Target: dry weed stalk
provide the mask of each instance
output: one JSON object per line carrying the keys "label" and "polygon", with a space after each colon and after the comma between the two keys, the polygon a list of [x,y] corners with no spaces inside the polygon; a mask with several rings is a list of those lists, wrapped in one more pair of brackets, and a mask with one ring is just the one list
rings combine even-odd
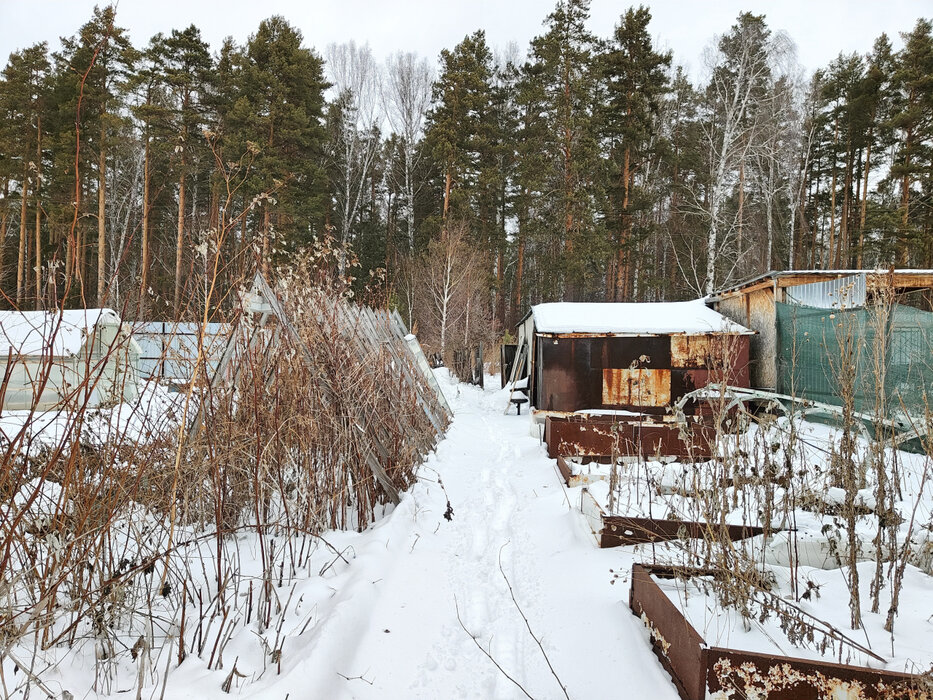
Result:
{"label": "dry weed stalk", "polygon": [[[366,527],[390,501],[363,457],[374,453],[396,489],[403,490],[414,481],[414,469],[434,445],[447,420],[390,318],[351,306],[340,291],[321,287],[310,267],[290,273],[277,290],[301,341],[301,348],[274,322],[258,330],[244,318],[238,333],[258,340],[240,348],[235,385],[196,380],[170,404],[117,423],[112,416],[130,406],[89,408],[88,398],[99,374],[89,367],[82,385],[72,388],[56,415],[57,434],[42,429],[48,417],[35,410],[24,416],[22,428],[4,443],[0,473],[0,663],[16,654],[36,676],[56,660],[56,648],[94,648],[96,691],[114,692],[122,664],[132,655],[137,687],[157,685],[173,661],[196,655],[210,668],[223,669],[225,649],[240,629],[252,625],[272,666],[280,668],[284,639],[282,622],[292,599],[281,592],[306,570],[325,529]],[[192,441],[177,441],[185,432],[181,401],[204,407],[204,429]],[[20,676],[3,691],[8,696],[27,691],[30,676]],[[202,344],[195,360],[203,372],[207,365]],[[124,431],[149,421],[151,429]],[[54,370],[50,363],[43,369],[46,379]],[[248,551],[255,544],[258,562]],[[124,352],[117,344],[109,352]]]}
{"label": "dry weed stalk", "polygon": [[[829,554],[846,571],[851,626],[860,628],[863,602],[858,595],[858,562],[872,558],[871,608],[877,613],[883,599],[888,606],[886,628],[891,634],[891,654],[895,655],[893,630],[908,564],[928,567],[928,504],[933,462],[928,456],[908,469],[899,464],[902,437],[891,412],[911,419],[926,455],[933,454],[933,413],[917,414],[888,392],[896,298],[891,290],[879,285],[866,310],[825,310],[825,343],[842,348],[826,361],[841,406],[828,446],[811,440],[798,424],[814,407],[793,401],[775,417],[766,398],[758,398],[737,409],[726,382],[711,380],[704,411],[717,430],[712,459],[704,462],[693,455],[676,478],[680,485],[656,492],[670,519],[690,520],[706,524],[702,540],[681,539],[658,548],[661,564],[715,573],[704,585],[720,606],[740,611],[748,628],[752,621],[775,617],[791,642],[830,651],[814,630],[814,619],[802,618],[796,605],[770,594],[777,560],[786,558],[792,597],[799,602],[819,594],[818,586],[797,580],[800,564],[821,566],[806,557]],[[796,529],[800,511],[809,511],[823,524],[822,533],[811,531],[806,551]],[[733,542],[728,535],[726,525],[761,525],[765,537]],[[733,350],[721,348],[725,352],[709,359],[710,367],[721,367],[724,379]],[[832,627],[835,653],[859,647]],[[623,475],[613,470],[613,505],[624,499]],[[870,553],[862,543],[866,523],[875,535]],[[864,430],[865,419],[871,419],[875,431]],[[792,371],[790,392],[794,396],[796,371]],[[868,415],[858,405],[859,400],[871,407]],[[695,444],[688,451],[699,454],[701,445]],[[918,386],[911,389],[913,400],[921,390]],[[787,540],[787,552],[783,547],[775,537]],[[644,499],[636,498],[639,508],[646,508]],[[690,445],[690,434],[686,429],[682,436]],[[655,464],[652,478],[656,480],[659,467]],[[829,629],[822,620],[815,626]]]}

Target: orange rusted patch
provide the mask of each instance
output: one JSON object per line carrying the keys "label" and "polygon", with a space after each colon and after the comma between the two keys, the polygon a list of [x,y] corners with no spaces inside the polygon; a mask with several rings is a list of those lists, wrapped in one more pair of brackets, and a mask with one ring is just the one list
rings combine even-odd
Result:
{"label": "orange rusted patch", "polygon": [[712,347],[710,335],[673,335],[671,339],[671,361],[672,367],[682,368],[701,368],[707,366]]}
{"label": "orange rusted patch", "polygon": [[669,405],[671,401],[671,371],[667,369],[615,369],[609,368],[603,370],[602,400],[604,405],[615,405],[645,407],[659,407]]}

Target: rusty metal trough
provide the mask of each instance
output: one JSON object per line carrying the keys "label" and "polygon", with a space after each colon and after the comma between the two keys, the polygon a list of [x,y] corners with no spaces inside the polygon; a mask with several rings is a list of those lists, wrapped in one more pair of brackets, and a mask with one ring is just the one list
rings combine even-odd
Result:
{"label": "rusty metal trough", "polygon": [[[601,548],[607,548],[655,542],[663,542],[678,539],[696,539],[703,538],[710,528],[709,524],[692,521],[672,520],[608,515],[585,488],[581,493],[581,510],[595,535]],[[732,541],[763,535],[764,531],[761,527],[746,525],[726,525],[725,532]]]}
{"label": "rusty metal trough", "polygon": [[[568,455],[558,455],[556,459],[559,472],[567,485],[571,487],[582,486],[604,479],[603,475],[590,473],[575,474],[571,463],[574,456]],[[597,463],[608,464],[612,458],[603,456],[595,456],[591,457],[582,457],[582,464],[588,464]]]}
{"label": "rusty metal trough", "polygon": [[669,457],[702,461],[710,459],[712,442],[715,438],[716,432],[713,426],[693,419],[685,426],[672,422],[663,422],[649,416],[621,419],[617,416],[609,415],[573,414],[565,416],[547,416],[545,423],[545,439],[550,457],[567,456],[595,456],[608,457],[614,454],[624,459],[628,457]]}
{"label": "rusty metal trough", "polygon": [[683,700],[704,700],[708,697],[766,697],[770,700],[819,700],[824,697],[845,700],[919,697],[910,695],[910,683],[916,679],[910,674],[814,660],[763,654],[710,646],[650,576],[673,577],[673,571],[667,568],[633,564],[629,603],[632,613],[641,618],[650,631],[653,651],[670,675]]}
{"label": "rusty metal trough", "polygon": [[[601,547],[623,546],[655,542],[663,542],[678,539],[701,539],[712,529],[710,525],[693,521],[685,521],[617,516],[604,516],[601,537]],[[726,525],[725,532],[731,541],[740,540],[765,534],[764,530],[756,526]]]}

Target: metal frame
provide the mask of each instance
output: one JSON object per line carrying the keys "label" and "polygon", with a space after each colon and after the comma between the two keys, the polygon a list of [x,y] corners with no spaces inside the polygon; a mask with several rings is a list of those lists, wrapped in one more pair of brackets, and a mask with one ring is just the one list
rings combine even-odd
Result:
{"label": "metal frame", "polygon": [[[810,415],[827,416],[834,419],[842,419],[844,410],[839,406],[761,389],[754,389],[729,385],[710,384],[683,396],[674,405],[678,416],[682,416],[685,404],[689,401],[706,401],[725,400],[724,407],[727,413],[737,409],[747,411],[747,403],[755,401],[766,402],[766,410],[776,410],[785,416],[794,413],[803,417]],[[855,411],[851,414],[859,421],[863,432],[869,437],[863,424],[881,425],[896,432],[893,443],[898,446],[915,438],[925,437],[928,433],[927,425],[917,426],[886,418],[879,419],[870,413]]]}
{"label": "metal frame", "polygon": [[[419,405],[434,429],[436,438],[442,436],[451,417],[451,412],[438,387],[417,380],[412,365],[418,365],[415,352],[406,340],[398,315],[339,303],[335,308],[337,330],[354,340],[349,345],[354,349],[359,360],[365,361],[371,353],[387,352],[404,380],[414,391]],[[267,349],[267,353],[283,331],[287,335],[309,367],[313,366],[312,354],[263,275],[257,271],[249,291],[242,295],[242,309],[229,337],[222,357],[209,383],[209,391],[219,386],[225,379],[230,363],[244,342],[241,331],[244,316],[260,316],[245,341],[247,349],[254,349],[260,338],[260,332],[273,315],[278,321],[273,341]],[[363,415],[346,416],[351,425],[361,432],[365,432],[372,447],[364,443],[364,459],[374,477],[394,504],[400,501],[399,493],[380,461],[387,459],[389,438],[368,426]],[[331,405],[336,394],[331,378],[320,376],[318,389],[322,390],[324,405]],[[187,434],[189,441],[200,431],[204,415],[203,399]],[[322,330],[331,321],[318,313],[310,315]],[[424,441],[419,446],[422,455],[426,454],[435,444]],[[231,381],[235,384],[243,370],[238,364]]]}

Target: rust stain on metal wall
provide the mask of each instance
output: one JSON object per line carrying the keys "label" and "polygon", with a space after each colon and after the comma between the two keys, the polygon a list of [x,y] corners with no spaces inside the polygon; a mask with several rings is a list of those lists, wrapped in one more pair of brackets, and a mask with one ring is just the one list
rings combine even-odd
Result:
{"label": "rust stain on metal wall", "polygon": [[707,367],[709,358],[715,353],[715,342],[710,335],[673,335],[671,339],[671,361],[672,367],[683,368],[698,368]]}
{"label": "rust stain on metal wall", "polygon": [[[544,337],[539,334],[535,336],[536,356],[531,400],[538,410],[562,412],[601,408],[626,409],[663,416],[666,407],[688,392],[703,385],[708,381],[720,381],[724,374],[730,375],[729,382],[748,387],[748,337],[728,334],[708,334],[710,339],[704,341],[704,334],[691,335],[688,341],[681,336],[605,337]],[[682,350],[689,341],[689,361],[673,363],[672,342],[679,343]],[[705,359],[705,347],[713,348],[718,362],[708,368]],[[663,373],[645,375],[631,368]],[[646,377],[651,377],[651,384],[642,387],[641,382]],[[630,389],[628,379],[636,380]],[[691,403],[686,412],[694,411]]]}
{"label": "rust stain on metal wall", "polygon": [[650,407],[668,406],[671,401],[671,373],[669,369],[646,369],[642,368],[628,369],[618,369],[608,368],[603,370],[602,400],[604,405],[620,405]]}

